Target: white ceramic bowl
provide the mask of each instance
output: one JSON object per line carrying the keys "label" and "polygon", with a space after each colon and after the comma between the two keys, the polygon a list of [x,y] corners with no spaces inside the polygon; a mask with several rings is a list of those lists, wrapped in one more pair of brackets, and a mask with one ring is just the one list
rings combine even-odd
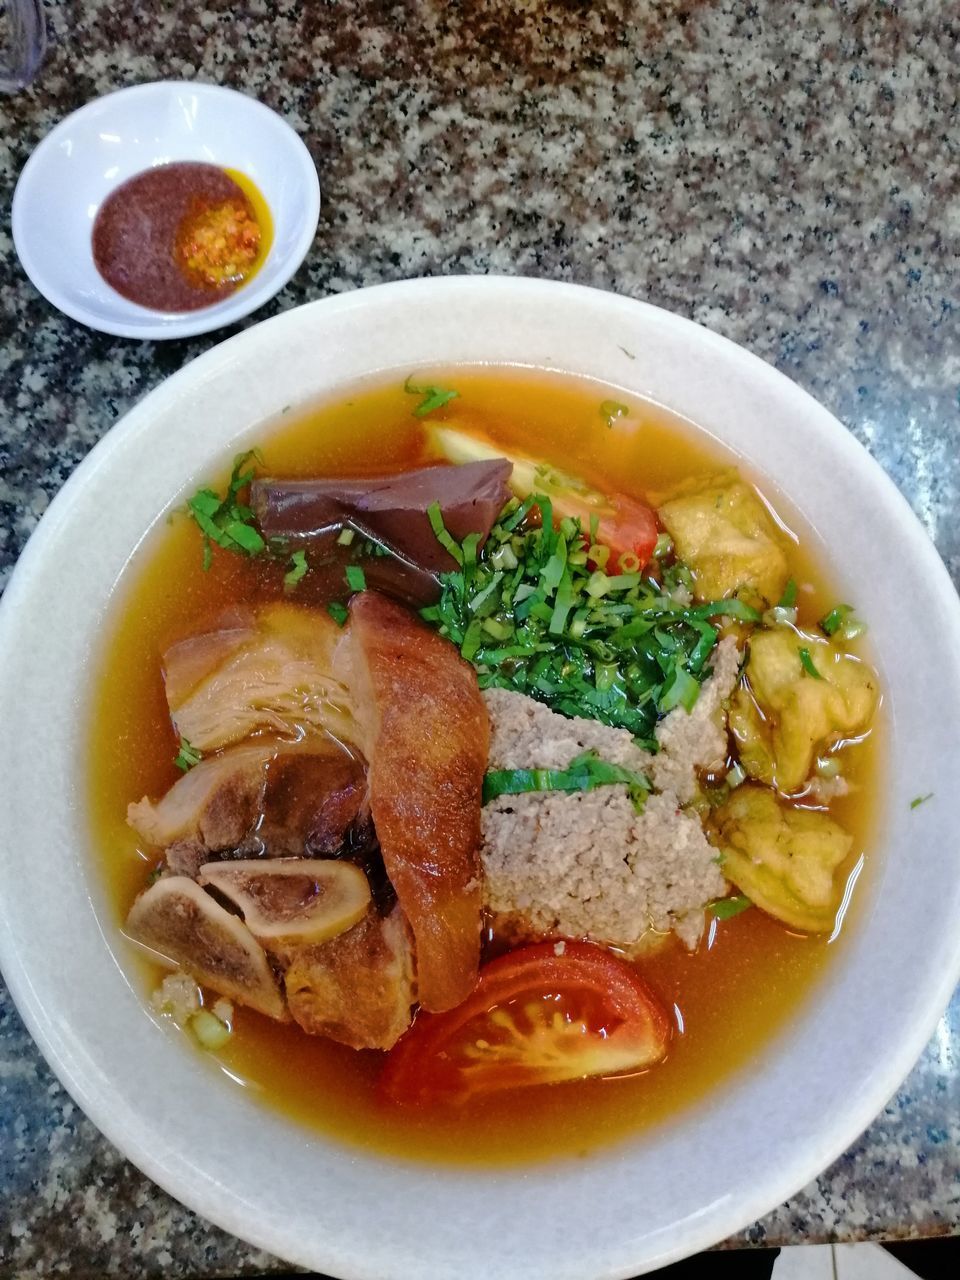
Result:
{"label": "white ceramic bowl", "polygon": [[[124,1153],[173,1195],[222,1227],[295,1262],[338,1277],[598,1280],[630,1276],[709,1245],[746,1225],[800,1188],[844,1149],[878,1112],[921,1052],[960,974],[960,863],[954,817],[960,712],[960,607],[945,569],[902,497],[879,468],[825,409],[757,358],[682,318],[610,294],[529,280],[451,278],[384,286],[315,303],[252,328],[201,357],[150,394],[93,450],[52,504],[25,551],[0,607],[0,721],[10,744],[0,781],[0,961],[16,1002],[45,1056],[83,1109]],[[260,1107],[152,1020],[124,973],[129,961],[92,859],[82,800],[89,671],[111,592],[134,548],[166,511],[238,449],[260,440],[265,418],[363,375],[477,361],[521,362],[605,380],[678,410],[736,449],[795,501],[817,533],[844,589],[868,620],[887,701],[888,769],[882,834],[858,890],[866,900],[855,929],[807,1009],[733,1082],[665,1127],[590,1156],[496,1173],[428,1167],[344,1148]],[[934,798],[911,812],[910,797],[933,791]]]}
{"label": "white ceramic bowl", "polygon": [[[179,339],[223,327],[259,308],[284,286],[301,263],[316,233],[320,203],[319,180],[309,151],[291,127],[261,102],[230,89],[196,82],[156,82],[123,89],[90,102],[58,124],[29,157],[17,183],[11,212],[14,244],[25,271],[36,288],[57,308],[86,326],[123,338]],[[201,161],[239,170],[255,182],[269,206],[274,222],[274,239],[265,261],[251,281],[217,304],[191,312],[163,313],[130,302],[110,287],[95,268],[91,242],[93,222],[105,197],[125,180],[150,167],[173,161]]]}

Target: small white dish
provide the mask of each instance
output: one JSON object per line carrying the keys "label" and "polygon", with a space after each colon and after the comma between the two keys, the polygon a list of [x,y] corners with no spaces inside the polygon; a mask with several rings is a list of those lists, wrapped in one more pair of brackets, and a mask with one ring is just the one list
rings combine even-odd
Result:
{"label": "small white dish", "polygon": [[[28,277],[44,297],[65,314],[91,328],[122,337],[145,339],[178,339],[224,327],[259,308],[284,286],[303,260],[315,234],[319,216],[320,190],[316,168],[307,148],[289,125],[260,102],[228,88],[195,82],[157,82],[129,87],[90,102],[60,122],[32,153],[21,174],[13,198],[12,225],[15,248]],[[273,241],[265,260],[251,282],[216,304],[190,312],[163,312],[143,307],[122,297],[99,274],[92,255],[92,227],[103,200],[124,181],[151,167],[175,161],[205,162],[241,171],[259,188],[270,210],[274,226]]]}

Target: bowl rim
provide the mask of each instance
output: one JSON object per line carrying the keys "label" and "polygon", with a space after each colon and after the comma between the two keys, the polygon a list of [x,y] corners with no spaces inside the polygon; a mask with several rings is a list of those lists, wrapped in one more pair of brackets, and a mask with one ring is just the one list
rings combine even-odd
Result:
{"label": "bowl rim", "polygon": [[[432,304],[499,295],[505,302],[513,294],[548,306],[560,299],[626,309],[679,334],[693,346],[709,346],[739,362],[758,386],[773,386],[798,400],[817,418],[817,429],[830,435],[838,457],[865,472],[912,537],[911,549],[919,558],[917,571],[941,592],[955,653],[960,655],[960,602],[943,562],[903,496],[877,462],[832,415],[801,388],[752,353],[688,319],[641,302],[581,286],[517,277],[472,277],[466,276],[397,282],[320,300],[262,322],[226,340],[159,384],[98,442],[61,488],[22,553],[0,605],[0,646],[12,638],[15,616],[60,522],[69,516],[70,502],[109,455],[150,428],[151,417],[169,398],[256,349],[266,329],[277,336],[303,322],[301,314],[323,308],[329,321],[348,308],[375,309],[385,297]],[[860,1094],[845,1106],[843,1123],[798,1145],[777,1167],[777,1175],[738,1199],[734,1212],[725,1204],[711,1204],[690,1227],[682,1243],[662,1241],[658,1253],[643,1260],[646,1267],[660,1266],[705,1247],[744,1227],[795,1193],[845,1150],[878,1113],[902,1081],[925,1046],[960,977],[960,934],[942,941],[938,953],[946,959],[937,981],[928,984],[914,1010],[909,1034],[883,1056]],[[297,1252],[273,1223],[252,1222],[244,1206],[215,1203],[195,1185],[187,1189],[175,1170],[123,1127],[104,1097],[63,1051],[62,1031],[47,1014],[19,960],[9,932],[0,927],[0,965],[26,1025],[64,1086],[98,1127],[129,1159],[178,1200],[239,1237],[287,1258],[358,1280],[370,1274],[356,1254],[343,1255],[332,1241],[309,1253]],[[599,1278],[637,1274],[636,1268],[606,1254],[600,1269],[588,1273]],[[562,1274],[586,1276],[589,1259],[580,1258],[580,1270]],[[417,1271],[399,1269],[393,1274],[413,1277]],[[0,922],[7,911],[0,895]]]}
{"label": "bowl rim", "polygon": [[[37,143],[22,167],[14,189],[11,210],[11,227],[15,252],[28,279],[47,302],[73,320],[93,330],[118,337],[145,340],[179,340],[225,328],[257,310],[283,289],[303,262],[316,235],[321,205],[320,175],[303,139],[282,116],[259,99],[231,87],[210,82],[163,79],[123,87],[89,100],[61,120]],[[221,302],[190,312],[160,312],[135,304],[118,293],[119,305],[129,309],[130,321],[113,320],[79,304],[62,288],[57,270],[50,270],[32,250],[25,220],[29,217],[32,182],[40,175],[50,153],[77,122],[103,111],[105,107],[122,109],[123,103],[133,98],[186,90],[208,100],[240,100],[262,120],[265,129],[279,132],[290,140],[304,205],[301,230],[285,257],[276,259],[270,273],[261,279],[261,273]]]}

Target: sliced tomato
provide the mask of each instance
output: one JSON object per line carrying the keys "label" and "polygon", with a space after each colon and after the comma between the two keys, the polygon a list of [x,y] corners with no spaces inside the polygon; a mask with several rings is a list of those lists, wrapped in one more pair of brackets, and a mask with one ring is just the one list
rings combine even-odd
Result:
{"label": "sliced tomato", "polygon": [[391,1051],[380,1083],[389,1098],[406,1103],[434,1099],[460,1102],[473,1095],[519,1087],[638,1072],[659,1062],[666,1054],[672,1025],[663,1007],[635,969],[595,944],[569,942],[556,944],[547,942],[515,950],[483,966],[474,993],[460,1006],[439,1015],[420,1014],[414,1026]]}
{"label": "sliced tomato", "polygon": [[[643,569],[651,559],[659,532],[655,512],[641,501],[622,495],[614,495],[610,500],[613,510],[611,515],[602,514],[599,522],[598,541],[612,548],[608,570],[612,572],[629,569]],[[620,564],[623,555],[633,555],[638,562],[637,566]],[[589,530],[589,517],[582,528]]]}

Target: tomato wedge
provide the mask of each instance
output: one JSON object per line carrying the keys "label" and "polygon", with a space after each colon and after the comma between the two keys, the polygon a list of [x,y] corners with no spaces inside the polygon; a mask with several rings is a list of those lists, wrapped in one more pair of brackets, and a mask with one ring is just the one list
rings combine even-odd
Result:
{"label": "tomato wedge", "polygon": [[389,1098],[406,1104],[436,1099],[459,1103],[474,1095],[520,1087],[636,1072],[658,1063],[666,1054],[672,1025],[660,1002],[634,969],[597,945],[579,942],[547,943],[517,949],[483,966],[474,993],[461,1006],[441,1014],[420,1014],[414,1026],[390,1052],[380,1085]]}

